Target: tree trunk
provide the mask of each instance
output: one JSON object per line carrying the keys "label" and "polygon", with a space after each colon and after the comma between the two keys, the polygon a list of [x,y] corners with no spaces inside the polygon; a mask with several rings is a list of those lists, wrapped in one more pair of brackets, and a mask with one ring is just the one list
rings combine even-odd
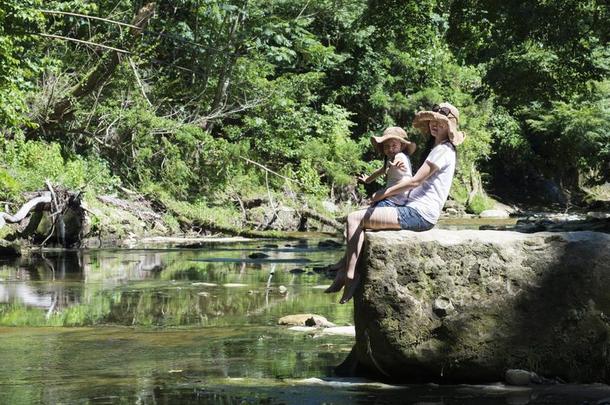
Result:
{"label": "tree trunk", "polygon": [[[227,58],[227,62],[223,65],[219,74],[218,81],[216,88],[215,95],[210,111],[213,114],[223,108],[223,106],[226,102],[228,90],[230,83],[231,76],[239,51],[239,45],[236,44],[236,37],[240,26],[243,22],[243,14],[239,13],[229,30],[227,38],[228,49],[232,49],[232,53]],[[207,129],[212,130],[209,126]]]}
{"label": "tree trunk", "polygon": [[[40,130],[44,132],[55,127],[67,117],[73,113],[73,108],[76,100],[81,99],[99,89],[111,76],[121,62],[121,53],[112,51],[106,54],[94,68],[86,74],[82,81],[75,86],[69,91],[68,95],[59,101],[53,106],[52,110],[45,123],[42,124]],[[139,28],[130,28],[130,36],[128,49],[132,48],[140,37],[149,20],[153,16],[155,9],[155,2],[147,4],[141,8],[131,23]]]}

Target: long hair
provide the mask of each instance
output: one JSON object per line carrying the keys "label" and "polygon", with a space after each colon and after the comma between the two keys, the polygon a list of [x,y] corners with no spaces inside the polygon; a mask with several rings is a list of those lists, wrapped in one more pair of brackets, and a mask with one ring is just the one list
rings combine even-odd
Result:
{"label": "long hair", "polygon": [[426,143],[420,155],[419,159],[419,163],[418,170],[424,164],[427,158],[434,146],[435,139],[433,136],[429,135],[427,139]]}

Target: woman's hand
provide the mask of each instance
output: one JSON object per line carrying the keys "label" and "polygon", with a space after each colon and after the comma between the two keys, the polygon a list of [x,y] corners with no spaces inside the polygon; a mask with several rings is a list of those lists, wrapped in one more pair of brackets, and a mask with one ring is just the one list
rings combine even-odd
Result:
{"label": "woman's hand", "polygon": [[369,177],[369,176],[363,174],[359,176],[358,176],[357,180],[363,183],[369,184],[367,182],[367,181]]}

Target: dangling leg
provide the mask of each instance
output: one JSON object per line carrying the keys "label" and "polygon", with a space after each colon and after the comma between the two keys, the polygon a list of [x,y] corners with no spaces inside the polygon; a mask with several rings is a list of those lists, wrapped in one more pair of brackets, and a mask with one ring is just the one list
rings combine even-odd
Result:
{"label": "dangling leg", "polygon": [[358,285],[360,276],[356,272],[356,268],[363,244],[364,240],[364,229],[383,230],[397,230],[401,229],[399,222],[396,208],[392,207],[380,207],[378,208],[370,208],[366,210],[354,212],[348,216],[347,229],[348,233],[347,236],[348,240],[346,257],[347,261],[345,269],[345,288],[340,303],[345,303],[351,299]]}
{"label": "dangling leg", "polygon": [[328,288],[324,290],[324,293],[334,293],[339,291],[344,287],[345,283],[345,271],[339,270],[333,282]]}
{"label": "dangling leg", "polygon": [[[335,278],[332,284],[323,292],[328,293],[332,293],[340,291],[345,286],[347,275],[348,256],[353,248],[350,247],[350,237],[349,235],[354,233],[353,229],[359,229],[361,220],[366,214],[368,210],[364,209],[349,214],[347,218],[346,228],[344,236],[345,236],[347,242],[346,251],[341,260],[336,265],[338,270]],[[350,226],[352,230],[350,234]],[[372,209],[372,206],[367,209]]]}
{"label": "dangling leg", "polygon": [[[328,267],[328,270],[332,271],[336,271],[340,270],[344,268],[346,264],[346,255],[344,252],[344,254],[338,262]],[[343,236],[347,241],[347,224],[343,232]]]}
{"label": "dangling leg", "polygon": [[[332,293],[340,291],[343,287],[345,283],[345,268],[347,259],[346,258],[346,252],[338,262],[328,267],[327,271],[338,271],[333,282],[327,289],[325,289],[324,293]],[[347,224],[344,233],[344,238],[347,238]]]}
{"label": "dangling leg", "polygon": [[345,253],[338,262],[332,265],[328,266],[328,270],[335,271],[337,271],[345,267],[346,263],[346,260]]}

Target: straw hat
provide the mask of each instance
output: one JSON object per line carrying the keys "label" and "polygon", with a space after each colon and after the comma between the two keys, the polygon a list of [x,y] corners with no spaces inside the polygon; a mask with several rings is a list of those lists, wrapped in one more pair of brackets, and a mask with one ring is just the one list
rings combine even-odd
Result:
{"label": "straw hat", "polygon": [[397,127],[388,127],[383,132],[382,136],[371,136],[371,142],[378,153],[383,154],[383,142],[389,139],[396,139],[401,142],[403,147],[402,150],[406,152],[408,155],[412,155],[416,149],[416,143],[410,142],[407,138],[407,134],[403,128]]}
{"label": "straw hat", "polygon": [[456,107],[449,103],[440,103],[442,104],[433,106],[431,111],[421,111],[416,114],[412,125],[423,133],[430,136],[429,125],[429,121],[433,120],[445,122],[449,128],[448,137],[452,144],[456,146],[462,143],[465,137],[464,133],[458,130],[459,118],[459,112]]}

